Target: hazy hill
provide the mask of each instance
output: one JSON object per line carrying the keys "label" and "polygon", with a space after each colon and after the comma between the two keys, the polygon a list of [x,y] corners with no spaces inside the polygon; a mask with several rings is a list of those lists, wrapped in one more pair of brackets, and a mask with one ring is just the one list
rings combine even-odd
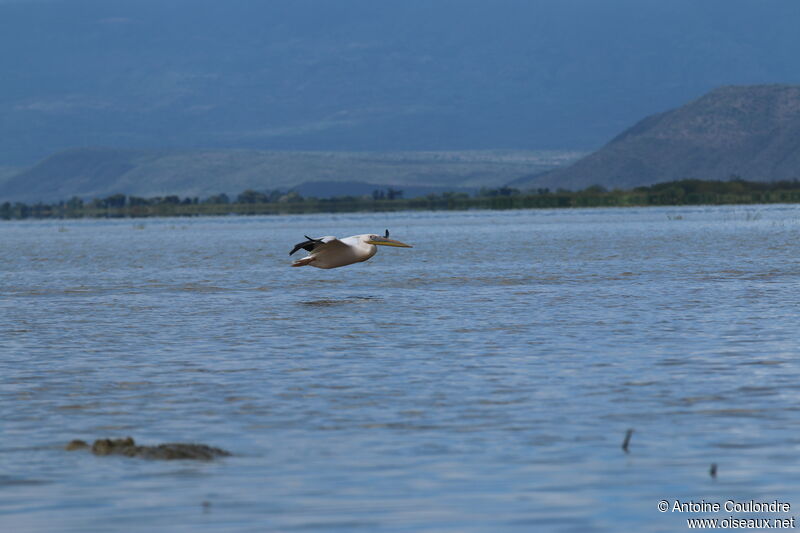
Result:
{"label": "hazy hill", "polygon": [[358,151],[528,149],[594,149],[639,117],[674,107],[713,88],[727,84],[799,83],[800,3],[795,0],[616,0],[607,3],[594,0],[413,0],[378,2],[371,0],[302,0],[261,2],[245,0],[0,0],[0,161],[0,165],[28,166],[56,151],[83,146],[159,149],[213,148]]}
{"label": "hazy hill", "polygon": [[783,179],[800,179],[800,86],[769,85],[722,87],[677,109],[647,117],[615,138],[603,148],[570,165],[543,174],[514,181],[512,185],[524,188],[539,187],[581,189],[594,184],[622,188],[687,178],[710,179],[727,179],[733,175],[756,181],[771,181]]}
{"label": "hazy hill", "polygon": [[6,167],[0,166],[0,188],[2,188],[2,184],[21,172],[23,169],[15,167]]}
{"label": "hazy hill", "polygon": [[403,190],[407,197],[446,190],[473,190],[482,187],[497,187],[522,176],[574,161],[582,154],[577,152],[529,151],[401,152],[365,153],[341,152],[293,152],[229,150],[156,151],[103,148],[70,149],[53,155],[30,168],[0,183],[0,201],[48,202],[68,199],[74,196],[93,198],[119,193],[146,197],[170,195],[205,197],[223,192],[233,196],[247,189],[263,191],[296,189],[303,195],[322,197],[368,193],[379,187],[392,187]]}

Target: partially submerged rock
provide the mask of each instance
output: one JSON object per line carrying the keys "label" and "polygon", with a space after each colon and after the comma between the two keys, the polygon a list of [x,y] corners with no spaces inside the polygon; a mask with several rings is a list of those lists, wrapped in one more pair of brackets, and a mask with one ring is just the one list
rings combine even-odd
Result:
{"label": "partially submerged rock", "polygon": [[[97,439],[91,447],[91,452],[98,456],[113,455],[123,455],[129,457],[138,457],[148,459],[154,459],[169,460],[178,459],[211,460],[218,457],[230,456],[230,453],[222,449],[201,444],[173,443],[162,444],[155,446],[145,446],[137,445],[132,437],[121,439]],[[73,440],[65,446],[68,451],[90,448],[86,442],[79,440]]]}
{"label": "partially submerged rock", "polygon": [[69,442],[66,446],[66,450],[71,451],[89,448],[89,446],[86,442],[81,440],[76,439]]}

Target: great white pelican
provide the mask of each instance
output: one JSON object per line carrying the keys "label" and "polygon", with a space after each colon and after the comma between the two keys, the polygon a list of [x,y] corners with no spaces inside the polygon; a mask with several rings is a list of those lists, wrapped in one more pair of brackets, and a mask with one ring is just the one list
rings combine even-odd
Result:
{"label": "great white pelican", "polygon": [[387,229],[384,236],[373,234],[362,234],[339,239],[333,236],[327,236],[319,238],[313,238],[306,236],[306,240],[295,245],[289,254],[293,254],[300,249],[306,250],[309,255],[292,263],[291,267],[299,267],[308,265],[319,268],[328,269],[340,267],[359,262],[366,261],[376,254],[378,245],[411,248],[412,246],[390,238]]}

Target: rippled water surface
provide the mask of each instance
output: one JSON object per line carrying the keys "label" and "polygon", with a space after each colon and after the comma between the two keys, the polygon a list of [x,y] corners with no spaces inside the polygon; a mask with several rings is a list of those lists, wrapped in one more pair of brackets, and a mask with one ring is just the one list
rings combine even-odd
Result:
{"label": "rippled water surface", "polygon": [[[177,219],[1,222],[0,235],[0,531],[683,531],[686,517],[656,510],[659,499],[786,501],[800,510],[800,208],[791,206],[373,214]],[[304,235],[380,233],[386,228],[414,249],[382,248],[371,261],[335,270],[289,268],[288,250]],[[151,461],[63,450],[68,440],[130,436],[140,443],[199,442],[228,449],[234,456],[211,462]],[[627,454],[620,447],[627,428],[635,429]],[[716,480],[708,474],[711,463],[719,465]]]}

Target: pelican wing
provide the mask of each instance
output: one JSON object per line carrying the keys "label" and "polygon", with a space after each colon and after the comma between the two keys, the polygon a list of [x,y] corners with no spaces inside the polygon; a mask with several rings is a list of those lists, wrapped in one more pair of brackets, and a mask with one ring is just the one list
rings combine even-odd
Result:
{"label": "pelican wing", "polygon": [[300,249],[303,249],[310,253],[322,247],[329,248],[336,248],[341,247],[346,250],[347,246],[334,236],[328,236],[315,239],[305,236],[307,240],[296,244],[293,249],[289,253],[290,256]]}
{"label": "pelican wing", "polygon": [[310,252],[317,246],[321,244],[321,240],[311,239],[307,237],[307,240],[296,244],[293,248],[289,253],[290,256],[300,249],[304,249]]}

